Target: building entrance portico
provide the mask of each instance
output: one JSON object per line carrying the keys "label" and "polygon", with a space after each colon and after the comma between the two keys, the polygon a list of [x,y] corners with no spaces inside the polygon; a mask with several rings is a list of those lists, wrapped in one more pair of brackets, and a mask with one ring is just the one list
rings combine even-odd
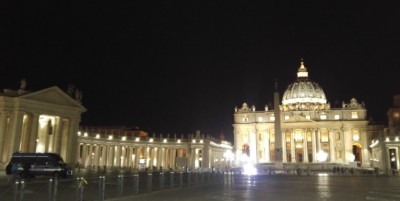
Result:
{"label": "building entrance portico", "polygon": [[[48,152],[57,153],[61,155],[66,163],[70,163],[74,164],[76,159],[76,153],[69,150],[76,150],[77,144],[77,138],[76,133],[79,127],[81,113],[87,111],[78,101],[57,87],[55,86],[35,92],[28,91],[23,88],[16,90],[5,89],[4,93],[0,94],[0,167],[5,167],[14,152]],[[26,84],[21,86],[25,87]]]}

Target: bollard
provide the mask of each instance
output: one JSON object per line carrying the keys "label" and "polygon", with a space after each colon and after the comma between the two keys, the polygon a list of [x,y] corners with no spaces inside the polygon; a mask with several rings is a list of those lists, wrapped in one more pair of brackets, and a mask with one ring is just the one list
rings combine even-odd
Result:
{"label": "bollard", "polygon": [[53,186],[53,182],[52,178],[49,179],[48,190],[48,200],[51,201],[52,201],[52,195],[53,189],[52,191]]}
{"label": "bollard", "polygon": [[117,197],[120,198],[122,197],[123,193],[123,175],[118,175],[118,193]]}
{"label": "bollard", "polygon": [[79,194],[80,188],[80,178],[79,177],[75,178],[77,179],[76,192],[76,197],[78,201],[81,201]]}
{"label": "bollard", "polygon": [[148,173],[148,179],[147,188],[147,192],[151,192],[152,190],[152,173]]}
{"label": "bollard", "polygon": [[139,175],[136,173],[135,173],[133,178],[133,182],[134,194],[136,195],[138,194],[139,182]]}
{"label": "bollard", "polygon": [[160,184],[160,190],[163,190],[164,188],[164,173],[162,172],[160,172],[160,182],[159,180]]}
{"label": "bollard", "polygon": [[170,188],[172,189],[174,186],[174,172],[170,172]]}
{"label": "bollard", "polygon": [[20,184],[19,180],[16,180],[14,183],[14,189],[13,187],[14,191],[14,199],[12,200],[17,201],[18,201],[18,196],[19,186],[19,182]]}
{"label": "bollard", "polygon": [[99,195],[99,199],[100,201],[104,201],[105,185],[105,176],[99,176],[99,187],[98,191]]}
{"label": "bollard", "polygon": [[20,183],[20,201],[22,201],[24,197],[24,194],[25,184],[24,180],[21,180]]}
{"label": "bollard", "polygon": [[56,201],[57,196],[58,192],[58,177],[56,177],[54,178],[53,189],[53,194],[52,192],[53,196],[53,201]]}
{"label": "bollard", "polygon": [[191,172],[186,173],[188,174],[188,177],[187,186],[190,186],[191,184]]}
{"label": "bollard", "polygon": [[180,172],[179,179],[180,180],[179,183],[179,187],[182,188],[183,184],[183,172]]}

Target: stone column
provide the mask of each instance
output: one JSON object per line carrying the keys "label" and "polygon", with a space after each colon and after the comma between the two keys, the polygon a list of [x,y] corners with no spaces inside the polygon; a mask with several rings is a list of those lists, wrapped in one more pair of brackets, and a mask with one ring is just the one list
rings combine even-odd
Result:
{"label": "stone column", "polygon": [[76,119],[71,119],[68,135],[68,141],[67,145],[63,145],[63,146],[67,146],[67,150],[76,150],[75,152],[73,151],[68,151],[66,152],[67,156],[66,158],[66,162],[69,163],[73,164],[77,162],[76,157],[77,157],[78,145],[78,141],[77,132],[79,128],[79,124],[80,118],[74,118]]}
{"label": "stone column", "polygon": [[317,130],[314,130],[314,131],[312,135],[312,147],[313,161],[312,159],[313,163],[319,162],[317,160],[317,151],[318,153],[317,146],[318,137],[317,134]]}
{"label": "stone column", "polygon": [[135,168],[139,168],[140,156],[140,149],[142,148],[138,147],[135,147],[136,151],[135,158]]}
{"label": "stone column", "polygon": [[99,157],[100,159],[99,152],[100,146],[97,144],[95,144],[94,147],[94,165],[96,168],[99,167]]}
{"label": "stone column", "polygon": [[122,147],[118,145],[116,145],[115,153],[114,158],[116,159],[116,163],[114,165],[117,167],[121,167],[121,155],[122,157],[121,152]]}
{"label": "stone column", "polygon": [[81,164],[85,169],[87,165],[87,158],[88,152],[88,148],[86,143],[83,143],[82,146],[82,153],[81,155],[83,156],[81,158],[82,164]]}
{"label": "stone column", "polygon": [[171,150],[171,166],[174,170],[176,166],[175,165],[176,154],[176,150],[177,149],[173,148]]}
{"label": "stone column", "polygon": [[330,148],[329,154],[330,162],[334,162],[336,161],[335,156],[335,151],[334,144],[335,140],[333,131],[331,130],[329,130],[329,150]]}
{"label": "stone column", "polygon": [[12,153],[17,152],[15,151],[20,151],[21,136],[22,132],[22,128],[24,112],[19,111],[15,111],[12,118],[10,130],[12,132],[8,132],[11,134],[9,144],[11,145],[8,150],[8,154],[9,158],[11,157]]}
{"label": "stone column", "polygon": [[196,149],[192,148],[190,148],[190,156],[189,161],[190,159],[189,167],[191,170],[195,170],[196,166],[195,165],[196,157],[197,153],[196,155]]}
{"label": "stone column", "polygon": [[307,142],[308,144],[307,137],[307,131],[305,131],[305,134],[303,140],[303,160],[306,164],[307,163],[309,162],[308,155],[308,148],[307,144],[308,146]]}
{"label": "stone column", "polygon": [[61,117],[57,117],[59,118],[56,118],[55,123],[54,137],[54,145],[53,149],[55,153],[57,153],[61,154],[61,145],[62,134],[63,122]]}
{"label": "stone column", "polygon": [[249,131],[249,135],[250,149],[250,158],[253,163],[257,163],[258,159],[257,147],[256,140],[257,142],[256,131],[252,129],[253,130]]}
{"label": "stone column", "polygon": [[296,149],[295,147],[296,143],[294,138],[296,137],[294,135],[296,134],[292,131],[294,130],[289,131],[291,132],[291,143],[290,141],[291,145],[291,159],[292,163],[297,162],[296,157],[296,152],[295,148]]}
{"label": "stone column", "polygon": [[101,148],[101,160],[100,165],[104,167],[105,166],[107,166],[107,158],[108,146],[106,145],[102,145]]}
{"label": "stone column", "polygon": [[134,167],[133,166],[132,153],[133,155],[133,148],[130,146],[129,145],[127,152],[128,150],[127,158],[128,156],[128,161],[127,159],[128,163],[127,166],[130,168]]}
{"label": "stone column", "polygon": [[265,135],[264,141],[265,149],[265,158],[266,162],[271,162],[270,155],[270,146],[269,137],[269,133],[268,131],[264,131],[266,132]]}
{"label": "stone column", "polygon": [[29,136],[28,152],[35,152],[37,144],[38,135],[39,121],[39,114],[34,114],[36,113],[32,114],[31,128]]}
{"label": "stone column", "polygon": [[8,112],[4,111],[0,113],[0,163],[4,162],[8,162],[6,157],[3,158],[3,152],[5,147],[6,139],[7,117],[7,113]]}

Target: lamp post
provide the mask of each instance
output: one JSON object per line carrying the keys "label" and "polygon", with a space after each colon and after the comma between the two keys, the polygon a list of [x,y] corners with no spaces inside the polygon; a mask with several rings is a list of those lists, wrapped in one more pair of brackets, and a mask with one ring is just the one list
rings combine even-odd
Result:
{"label": "lamp post", "polygon": [[227,150],[223,155],[225,159],[227,164],[226,164],[229,169],[230,167],[230,165],[233,158],[233,154],[231,150]]}

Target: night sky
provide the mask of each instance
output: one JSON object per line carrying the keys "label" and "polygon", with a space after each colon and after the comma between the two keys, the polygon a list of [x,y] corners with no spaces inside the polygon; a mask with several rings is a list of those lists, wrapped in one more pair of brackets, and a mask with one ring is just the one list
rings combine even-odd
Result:
{"label": "night sky", "polygon": [[88,109],[82,116],[81,126],[115,126],[138,127],[150,133],[167,133],[188,134],[200,129],[201,133],[219,136],[222,131],[228,140],[233,140],[233,115],[235,106],[240,106],[245,102],[261,111],[266,104],[273,102],[274,82],[277,78],[281,95],[289,84],[295,81],[300,61],[303,57],[311,79],[322,87],[333,108],[335,102],[349,101],[353,97],[366,104],[369,117],[386,124],[386,112],[393,103],[393,95],[400,94],[399,74],[400,64],[400,14],[398,5],[374,1],[313,1],[276,1],[265,1],[261,4],[238,1],[159,1],[29,1],[23,2],[7,0],[0,3],[0,88],[18,89],[22,78],[27,79],[27,89],[35,91],[56,85],[66,91],[68,84],[73,84],[83,92],[83,105]]}

